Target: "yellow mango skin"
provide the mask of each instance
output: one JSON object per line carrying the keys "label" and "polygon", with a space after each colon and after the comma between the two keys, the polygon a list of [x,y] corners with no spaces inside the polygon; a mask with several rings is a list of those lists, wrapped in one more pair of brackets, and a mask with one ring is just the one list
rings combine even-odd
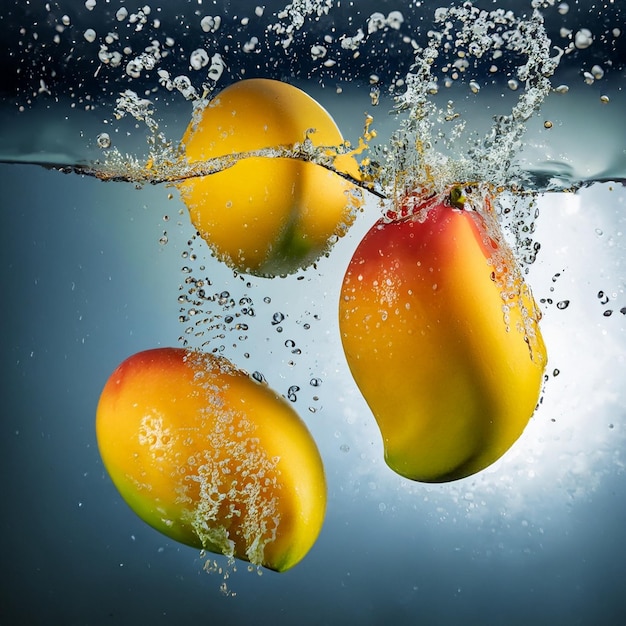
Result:
{"label": "yellow mango skin", "polygon": [[416,481],[443,482],[462,478],[480,471],[501,457],[520,436],[538,403],[547,352],[535,318],[524,331],[522,307],[531,315],[537,310],[529,290],[522,284],[518,285],[522,294],[518,301],[509,300],[508,326],[504,320],[502,290],[493,277],[494,267],[487,262],[499,245],[487,235],[482,216],[476,212],[460,210],[442,201],[430,209],[423,224],[411,217],[390,223],[380,220],[366,235],[355,252],[344,277],[339,308],[340,335],[351,372],[376,419],[383,438],[386,462],[396,473]]}
{"label": "yellow mango skin", "polygon": [[120,494],[139,517],[170,538],[201,549],[228,554],[277,571],[285,571],[299,562],[314,544],[322,526],[326,504],[326,484],[321,457],[309,431],[287,401],[222,358],[176,348],[163,348],[137,353],[118,366],[105,385],[97,408],[96,433],[102,460]]}
{"label": "yellow mango skin", "polygon": [[[287,158],[252,157],[239,160],[234,166],[212,175],[188,180],[178,186],[193,224],[218,258],[240,272],[265,276],[289,274],[311,264],[330,248],[334,238],[342,236],[354,219],[354,211],[361,203],[360,189],[337,174],[311,162]],[[191,163],[235,153],[289,145],[304,141],[308,130],[316,129],[309,137],[315,146],[340,146],[344,141],[334,121],[324,108],[304,92],[288,84],[268,79],[248,79],[228,86],[207,105],[197,126],[191,121],[182,141],[186,158]],[[358,164],[352,156],[342,155],[335,162],[336,169],[359,178]]]}

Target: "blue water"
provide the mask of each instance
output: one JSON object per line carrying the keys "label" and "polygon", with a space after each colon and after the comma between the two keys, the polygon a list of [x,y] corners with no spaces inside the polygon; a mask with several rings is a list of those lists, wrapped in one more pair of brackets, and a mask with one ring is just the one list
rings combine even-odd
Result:
{"label": "blue water", "polygon": [[[372,198],[352,230],[318,266],[286,279],[262,280],[236,276],[213,260],[200,240],[192,244],[216,290],[253,299],[256,315],[246,336],[210,329],[194,342],[207,341],[249,371],[259,370],[281,394],[298,385],[296,407],[318,443],[327,471],[330,504],[319,541],[299,565],[285,574],[249,572],[242,562],[227,581],[234,596],[220,594],[221,575],[204,573],[198,552],[167,539],[140,521],[121,499],[104,470],[97,450],[94,428],[95,407],[105,379],[119,362],[137,350],[178,344],[186,326],[178,322],[183,256],[193,232],[177,194],[164,187],[134,188],[133,184],[110,183],[21,164],[1,164],[0,286],[3,294],[0,392],[5,403],[0,422],[0,471],[4,488],[0,521],[0,625],[208,624],[546,624],[626,624],[624,527],[626,523],[626,484],[623,453],[626,437],[626,267],[626,189],[618,184],[596,184],[575,194],[548,193],[540,197],[535,236],[542,249],[527,278],[544,313],[542,329],[550,357],[542,404],[520,440],[502,460],[477,476],[445,485],[420,485],[395,476],[383,462],[380,434],[347,369],[338,338],[336,308],[341,278],[355,245],[381,210]],[[18,128],[47,128],[45,155],[80,159],[99,124],[93,120],[84,139],[74,131],[88,124],[53,124],[54,110],[16,117],[22,127],[4,126],[4,154],[14,149]],[[342,128],[358,129],[362,100],[353,92],[347,104],[333,94],[325,104]],[[590,153],[589,176],[596,176],[603,168],[596,151]],[[271,321],[276,311],[285,315],[281,333]],[[294,355],[284,341],[293,340],[303,353]],[[563,141],[577,134],[563,129]],[[561,311],[556,302],[570,301]]]}

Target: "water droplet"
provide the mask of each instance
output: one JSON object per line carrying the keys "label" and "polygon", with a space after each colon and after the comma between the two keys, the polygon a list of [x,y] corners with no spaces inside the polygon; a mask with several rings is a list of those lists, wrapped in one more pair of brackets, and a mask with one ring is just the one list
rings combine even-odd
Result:
{"label": "water droplet", "polygon": [[323,45],[317,44],[312,46],[310,52],[311,56],[314,60],[318,60],[324,58],[327,53],[327,48]]}
{"label": "water droplet", "polygon": [[593,75],[594,79],[599,80],[603,78],[604,76],[604,71],[602,67],[598,65],[594,65],[591,70],[591,74]]}
{"label": "water droplet", "polygon": [[200,26],[204,32],[215,32],[219,29],[221,22],[221,16],[206,16],[201,19]]}
{"label": "water droplet", "polygon": [[585,28],[583,28],[576,32],[574,39],[574,45],[579,49],[585,49],[589,47],[593,42],[593,37],[592,32]]}
{"label": "water droplet", "polygon": [[320,378],[316,377],[312,378],[311,377],[310,384],[312,386],[317,387],[321,385],[322,384],[322,380]]}
{"label": "water droplet", "polygon": [[88,28],[84,33],[83,35],[86,41],[90,43],[92,43],[96,38],[96,33],[94,29]]}
{"label": "water droplet", "polygon": [[105,132],[103,132],[98,135],[96,140],[99,147],[103,149],[107,149],[110,148],[111,144],[111,140],[109,134]]}
{"label": "water droplet", "polygon": [[190,66],[195,70],[199,70],[206,66],[209,62],[209,58],[207,52],[203,49],[196,49],[191,53],[190,58]]}

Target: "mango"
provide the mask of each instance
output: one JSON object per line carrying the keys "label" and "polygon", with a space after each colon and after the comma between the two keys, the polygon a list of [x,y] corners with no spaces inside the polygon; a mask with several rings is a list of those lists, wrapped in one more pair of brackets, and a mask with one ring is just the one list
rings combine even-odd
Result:
{"label": "mango", "polygon": [[352,375],[374,415],[382,435],[386,462],[393,471],[415,481],[442,482],[459,479],[481,471],[501,457],[520,436],[537,406],[547,355],[538,324],[540,312],[499,230],[487,197],[475,210],[459,201],[465,198],[456,186],[450,193],[407,210],[414,198],[407,197],[398,215],[408,215],[398,219],[381,218],[363,238],[352,257],[343,280],[339,308],[340,337]]}
{"label": "mango", "polygon": [[313,546],[323,524],[326,502],[326,482],[320,454],[306,426],[286,400],[227,361],[214,355],[175,348],[159,348],[138,353],[125,360],[111,375],[102,392],[97,409],[96,422],[97,441],[104,465],[124,500],[140,518],[165,535],[186,545],[242,559],[280,572],[295,566]]}
{"label": "mango", "polygon": [[[241,273],[265,276],[290,274],[313,263],[329,250],[336,239],[344,234],[354,219],[355,211],[362,203],[360,188],[336,173],[311,161],[272,155],[272,150],[304,142],[308,136],[313,146],[337,148],[345,142],[330,114],[312,98],[299,89],[283,82],[267,79],[247,79],[226,87],[203,110],[199,119],[193,119],[183,136],[182,145],[187,162],[192,164],[219,157],[265,149],[268,155],[239,158],[231,167],[210,175],[187,179],[179,185],[182,198],[188,208],[192,223],[217,257]],[[358,162],[349,154],[342,154],[333,161],[335,169],[359,179]]]}

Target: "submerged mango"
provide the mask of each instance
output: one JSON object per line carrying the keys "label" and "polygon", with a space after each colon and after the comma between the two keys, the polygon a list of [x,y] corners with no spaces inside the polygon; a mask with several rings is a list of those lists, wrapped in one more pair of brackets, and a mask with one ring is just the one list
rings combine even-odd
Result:
{"label": "submerged mango", "polygon": [[106,469],[123,498],[140,518],[170,538],[195,547],[239,558],[279,571],[287,570],[299,562],[314,544],[322,526],[326,502],[326,484],[321,458],[309,431],[287,401],[221,357],[174,348],[163,348],[137,353],[118,366],[105,385],[97,409],[96,430],[99,449]]}
{"label": "submerged mango", "polygon": [[367,233],[355,251],[343,281],[339,310],[341,340],[352,375],[375,417],[382,435],[386,462],[395,472],[416,481],[441,482],[462,478],[478,472],[500,458],[519,437],[536,408],[547,356],[538,325],[539,312],[530,292],[516,269],[512,254],[494,227],[495,218],[487,229],[489,213],[460,209],[458,188],[448,197],[434,202],[397,221],[382,219]]}
{"label": "submerged mango", "polygon": [[[301,159],[272,156],[272,149],[291,146],[309,139],[313,146],[339,147],[345,142],[333,119],[323,107],[301,90],[288,84],[268,79],[249,79],[230,85],[218,94],[203,110],[199,119],[192,120],[182,140],[186,160],[191,164],[214,158],[253,151],[265,151],[267,155],[241,158],[230,167],[211,175],[188,179],[179,185],[182,197],[189,210],[192,222],[218,258],[240,272],[266,276],[289,274],[309,265],[330,249],[334,240],[343,235],[354,219],[354,211],[362,202],[359,188],[336,173],[313,162]],[[333,162],[337,170],[358,178],[358,164],[350,155],[339,155]]]}

